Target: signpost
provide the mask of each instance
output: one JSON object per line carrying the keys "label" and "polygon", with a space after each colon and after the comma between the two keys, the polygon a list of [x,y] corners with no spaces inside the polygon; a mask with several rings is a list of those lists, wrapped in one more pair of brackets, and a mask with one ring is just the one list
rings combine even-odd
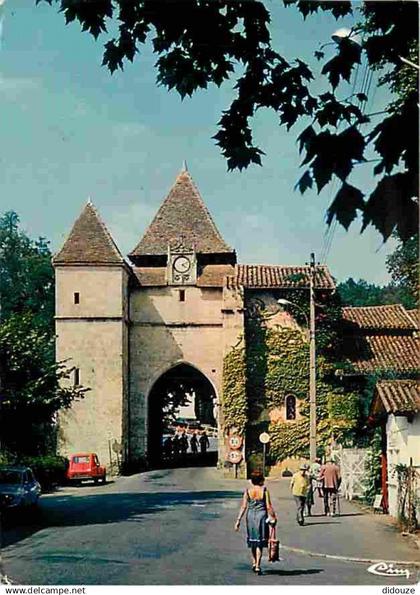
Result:
{"label": "signpost", "polygon": [[266,446],[269,442],[270,440],[270,436],[268,433],[264,432],[260,434],[259,439],[260,441],[263,445],[263,475],[265,476],[266,455]]}

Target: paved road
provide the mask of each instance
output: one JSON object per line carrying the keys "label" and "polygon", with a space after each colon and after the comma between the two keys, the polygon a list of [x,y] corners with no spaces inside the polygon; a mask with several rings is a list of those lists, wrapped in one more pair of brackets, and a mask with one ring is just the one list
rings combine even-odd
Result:
{"label": "paved road", "polygon": [[[37,525],[23,525],[3,531],[3,563],[7,574],[14,582],[25,584],[208,584],[230,585],[251,584],[371,584],[376,585],[411,584],[415,583],[415,573],[409,579],[381,578],[367,573],[367,564],[339,561],[282,551],[284,561],[270,565],[266,561],[263,577],[257,577],[250,572],[243,532],[239,534],[232,530],[245,482],[222,480],[213,468],[185,468],[155,471],[118,480],[105,486],[69,488],[42,497]],[[363,517],[344,516],[337,519],[313,518],[306,527],[298,528],[294,522],[293,504],[288,496],[286,482],[272,482],[270,487],[280,520],[282,543],[313,551],[329,549],[332,554],[344,551],[348,535],[353,535],[356,518],[361,543],[378,523]],[[395,540],[395,551],[413,560],[418,554]],[[379,524],[378,532],[389,540],[397,538]],[[349,553],[354,553],[354,539]]]}

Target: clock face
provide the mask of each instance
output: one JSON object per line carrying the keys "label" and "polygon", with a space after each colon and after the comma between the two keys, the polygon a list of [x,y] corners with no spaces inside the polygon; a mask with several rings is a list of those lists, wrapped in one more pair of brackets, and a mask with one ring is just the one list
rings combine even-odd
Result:
{"label": "clock face", "polygon": [[173,267],[179,273],[184,273],[188,272],[191,266],[191,263],[189,259],[185,256],[180,256],[175,259]]}

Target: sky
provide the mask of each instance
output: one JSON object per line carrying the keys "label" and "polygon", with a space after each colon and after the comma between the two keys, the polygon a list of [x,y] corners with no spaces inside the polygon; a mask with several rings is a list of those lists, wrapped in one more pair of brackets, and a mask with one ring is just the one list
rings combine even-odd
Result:
{"label": "sky", "polygon": [[[280,128],[273,114],[263,112],[254,119],[254,133],[265,153],[263,167],[253,166],[242,172],[228,172],[225,161],[211,137],[217,132],[217,120],[233,98],[232,82],[197,93],[193,98],[182,101],[177,94],[155,84],[154,56],[149,47],[143,48],[135,62],[112,76],[101,66],[104,37],[96,42],[75,23],[65,26],[63,15],[43,1],[35,7],[35,0],[0,0],[0,213],[12,209],[19,214],[23,228],[32,237],[42,236],[50,239],[53,252],[59,249],[88,198],[93,201],[124,255],[132,250],[148,226],[179,172],[184,159],[223,237],[237,251],[239,263],[304,264],[312,251],[327,264],[338,281],[351,277],[381,284],[389,281],[385,266],[386,256],[396,247],[392,240],[384,245],[381,237],[373,228],[360,235],[361,222],[354,223],[348,232],[337,225],[326,255],[326,236],[325,211],[337,189],[328,187],[319,197],[314,190],[302,196],[292,188],[301,174],[296,142],[297,130]],[[304,21],[295,8],[283,8],[282,3],[272,0],[266,4],[272,9],[272,35],[276,46],[287,59],[301,58],[319,70],[312,53],[339,27],[352,25],[350,18],[336,22],[330,15],[322,14]],[[371,167],[364,165],[357,168],[353,178],[364,190],[372,188]],[[387,98],[373,80],[368,111],[379,111]],[[362,82],[361,68],[355,90]]]}

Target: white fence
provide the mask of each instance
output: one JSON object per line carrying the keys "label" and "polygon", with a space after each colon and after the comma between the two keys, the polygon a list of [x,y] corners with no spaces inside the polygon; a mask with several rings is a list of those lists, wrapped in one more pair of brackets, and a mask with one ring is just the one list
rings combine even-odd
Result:
{"label": "white fence", "polygon": [[342,479],[341,487],[341,491],[344,497],[351,501],[355,497],[361,497],[364,493],[364,480],[366,476],[366,471],[367,449],[355,448],[346,448],[340,447],[332,453],[340,466]]}

